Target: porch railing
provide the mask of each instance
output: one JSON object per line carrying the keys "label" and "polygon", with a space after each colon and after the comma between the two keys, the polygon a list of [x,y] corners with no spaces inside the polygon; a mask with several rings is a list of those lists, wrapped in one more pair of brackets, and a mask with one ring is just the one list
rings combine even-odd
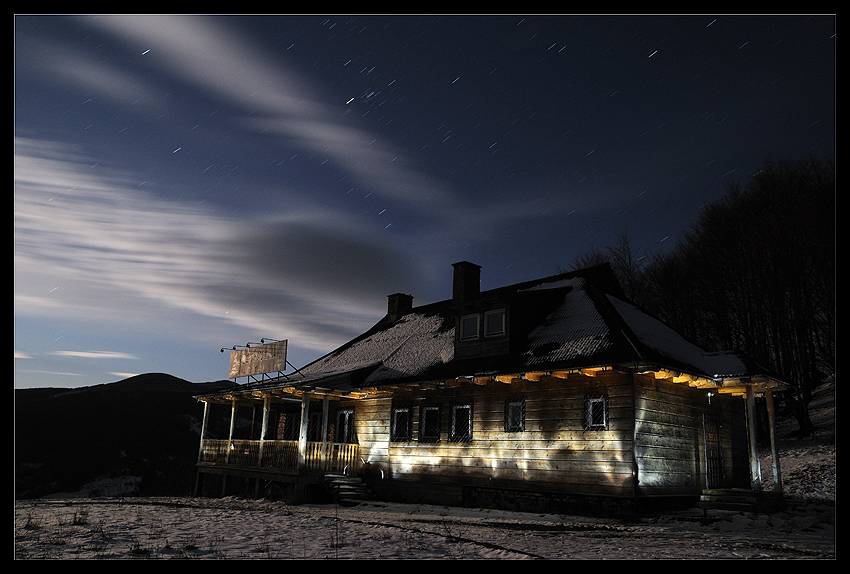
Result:
{"label": "porch railing", "polygon": [[203,439],[198,462],[241,467],[251,467],[267,469],[292,470],[305,469],[332,472],[341,472],[357,467],[359,449],[357,444],[337,443],[307,442],[303,462],[299,463],[298,441],[274,440],[261,441],[252,440]]}

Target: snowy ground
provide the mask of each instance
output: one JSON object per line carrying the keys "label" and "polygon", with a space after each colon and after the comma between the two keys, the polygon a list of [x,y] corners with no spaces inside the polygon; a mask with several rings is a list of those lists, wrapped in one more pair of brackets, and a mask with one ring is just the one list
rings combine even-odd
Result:
{"label": "snowy ground", "polygon": [[397,504],[350,507],[320,506],[294,506],[260,501],[193,499],[167,500],[136,499],[56,500],[16,503],[15,535],[16,558],[49,559],[432,559],[654,559],[757,558],[792,559],[835,558],[834,508],[826,504],[807,504],[779,514],[759,515],[711,510],[706,521],[700,511],[624,522],[577,517]]}
{"label": "snowy ground", "polygon": [[[15,502],[15,558],[20,559],[549,559],[835,559],[835,480],[834,405],[818,413],[826,422],[820,435],[804,442],[780,439],[783,489],[790,501],[787,511],[771,514],[696,510],[623,520],[416,505],[369,503],[353,507],[330,505],[290,505],[280,502],[238,499],[191,499],[109,498],[63,497]],[[765,488],[772,488],[769,463],[764,463]]]}

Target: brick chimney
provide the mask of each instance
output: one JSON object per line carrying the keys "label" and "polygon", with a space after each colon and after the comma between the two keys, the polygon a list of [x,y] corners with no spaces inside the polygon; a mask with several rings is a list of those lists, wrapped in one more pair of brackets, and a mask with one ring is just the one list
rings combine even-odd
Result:
{"label": "brick chimney", "polygon": [[454,263],[452,303],[456,305],[462,304],[475,298],[480,293],[480,266],[466,261]]}
{"label": "brick chimney", "polygon": [[388,296],[388,315],[391,320],[394,320],[409,312],[412,308],[413,296],[408,294],[400,293],[396,293]]}

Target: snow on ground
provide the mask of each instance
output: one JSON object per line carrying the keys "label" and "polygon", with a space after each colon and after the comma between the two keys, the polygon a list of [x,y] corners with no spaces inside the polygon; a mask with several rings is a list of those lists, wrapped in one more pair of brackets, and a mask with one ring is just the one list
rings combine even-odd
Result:
{"label": "snow on ground", "polygon": [[[624,520],[421,505],[370,502],[351,507],[332,505],[292,505],[264,500],[191,498],[85,498],[85,494],[15,502],[15,558],[22,559],[454,559],[458,560],[553,559],[835,559],[835,488],[834,385],[825,408],[817,409],[818,436],[798,442],[780,433],[783,491],[789,499],[788,510],[771,514],[695,509]],[[773,489],[769,458],[761,457],[765,490]]]}
{"label": "snow on ground", "polygon": [[372,503],[349,508],[330,505],[297,505],[240,499],[46,499],[16,503],[15,518],[16,559],[536,559],[802,559],[835,559],[834,507],[828,503],[805,503],[786,512],[768,515],[726,511],[692,511],[628,520],[620,520],[417,505]]}

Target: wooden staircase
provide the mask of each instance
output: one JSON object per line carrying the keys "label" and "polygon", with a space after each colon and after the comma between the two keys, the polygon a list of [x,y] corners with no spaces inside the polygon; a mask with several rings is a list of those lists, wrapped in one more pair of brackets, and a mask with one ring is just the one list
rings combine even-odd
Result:
{"label": "wooden staircase", "polygon": [[768,513],[778,511],[785,505],[781,495],[763,492],[759,493],[748,489],[708,489],[703,490],[696,507],[706,510],[713,509],[760,513],[758,512]]}
{"label": "wooden staircase", "polygon": [[324,482],[331,491],[337,503],[344,506],[352,506],[372,498],[372,494],[368,486],[363,482],[359,476],[352,476],[341,474],[327,474],[324,478]]}

